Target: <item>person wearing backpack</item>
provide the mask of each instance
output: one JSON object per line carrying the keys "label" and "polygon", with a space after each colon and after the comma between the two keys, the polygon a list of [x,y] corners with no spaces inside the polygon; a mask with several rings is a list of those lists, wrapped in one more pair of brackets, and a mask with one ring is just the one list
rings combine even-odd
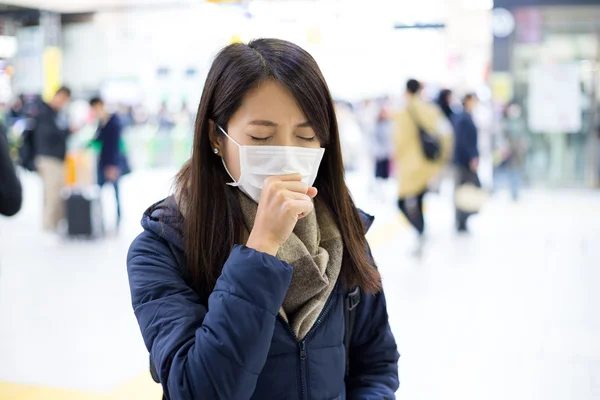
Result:
{"label": "person wearing backpack", "polygon": [[192,156],[176,177],[175,194],[147,209],[142,220],[144,231],[133,241],[126,259],[133,307],[158,380],[167,399],[394,399],[399,384],[397,347],[389,325],[380,274],[375,266],[364,235],[374,219],[356,208],[346,186],[333,100],[315,60],[305,51],[292,43],[275,39],[263,39],[229,45],[217,55],[208,74],[198,110]]}
{"label": "person wearing backpack", "polygon": [[406,85],[406,107],[395,115],[395,161],[399,172],[398,176],[399,184],[398,207],[418,233],[418,243],[414,253],[419,256],[422,250],[425,225],[423,210],[424,199],[429,183],[441,173],[444,166],[448,161],[451,155],[452,143],[452,129],[450,124],[437,106],[422,100],[422,84],[414,79],[409,79]]}

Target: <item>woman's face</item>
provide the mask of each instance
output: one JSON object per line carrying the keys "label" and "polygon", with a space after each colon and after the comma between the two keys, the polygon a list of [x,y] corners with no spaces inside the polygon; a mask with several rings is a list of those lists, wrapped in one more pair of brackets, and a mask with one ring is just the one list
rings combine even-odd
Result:
{"label": "woman's face", "polygon": [[[319,148],[321,145],[318,137],[293,97],[285,87],[273,81],[268,81],[261,84],[254,90],[246,94],[239,109],[233,115],[229,121],[227,127],[223,127],[231,138],[241,145],[258,146],[292,146],[308,148]],[[218,155],[224,158],[227,168],[233,177],[237,181],[240,175],[239,150],[238,146],[222,134],[216,141],[212,140],[212,146],[218,149]]]}

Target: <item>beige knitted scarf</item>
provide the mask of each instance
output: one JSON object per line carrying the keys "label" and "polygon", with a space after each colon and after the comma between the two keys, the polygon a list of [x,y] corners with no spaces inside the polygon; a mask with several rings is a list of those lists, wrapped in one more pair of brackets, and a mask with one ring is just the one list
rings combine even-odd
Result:
{"label": "beige knitted scarf", "polygon": [[[283,303],[280,313],[288,322],[299,340],[304,338],[316,321],[333,290],[340,273],[343,254],[343,243],[340,232],[327,207],[319,201],[315,201],[315,210],[299,221],[290,237],[280,248],[277,254],[277,258],[290,264],[293,268],[293,274],[291,283]],[[246,226],[245,237],[246,242],[255,220],[258,205],[241,192],[239,196]]]}

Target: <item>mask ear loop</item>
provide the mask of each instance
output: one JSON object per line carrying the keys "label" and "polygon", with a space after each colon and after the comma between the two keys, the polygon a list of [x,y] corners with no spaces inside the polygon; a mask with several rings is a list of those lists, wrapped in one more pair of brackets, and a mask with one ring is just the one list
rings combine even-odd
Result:
{"label": "mask ear loop", "polygon": [[239,147],[241,147],[241,145],[236,141],[228,135],[228,134],[221,126],[217,125],[217,126],[219,129],[225,136]]}
{"label": "mask ear loop", "polygon": [[[239,182],[236,182],[236,181],[228,169],[225,162],[223,157],[221,157],[221,160],[225,170],[232,180],[234,182],[226,183],[226,184],[230,186],[236,187],[239,186]],[[217,125],[218,129],[230,140],[239,147],[241,153],[242,146],[233,139],[227,133],[221,126]]]}

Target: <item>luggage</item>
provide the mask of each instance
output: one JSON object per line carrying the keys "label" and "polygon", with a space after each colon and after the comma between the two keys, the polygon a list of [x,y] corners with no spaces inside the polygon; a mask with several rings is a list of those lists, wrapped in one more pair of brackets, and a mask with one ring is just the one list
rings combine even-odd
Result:
{"label": "luggage", "polygon": [[91,239],[103,236],[103,222],[99,188],[96,186],[90,186],[85,188],[70,188],[65,190],[66,221],[67,223],[67,236],[74,238],[84,238]]}
{"label": "luggage", "polygon": [[67,238],[77,238],[94,239],[103,236],[104,232],[100,190],[95,181],[95,159],[92,152],[81,150],[76,150],[71,152],[67,155],[66,162],[66,186],[63,190],[63,197],[65,201],[66,231]]}

